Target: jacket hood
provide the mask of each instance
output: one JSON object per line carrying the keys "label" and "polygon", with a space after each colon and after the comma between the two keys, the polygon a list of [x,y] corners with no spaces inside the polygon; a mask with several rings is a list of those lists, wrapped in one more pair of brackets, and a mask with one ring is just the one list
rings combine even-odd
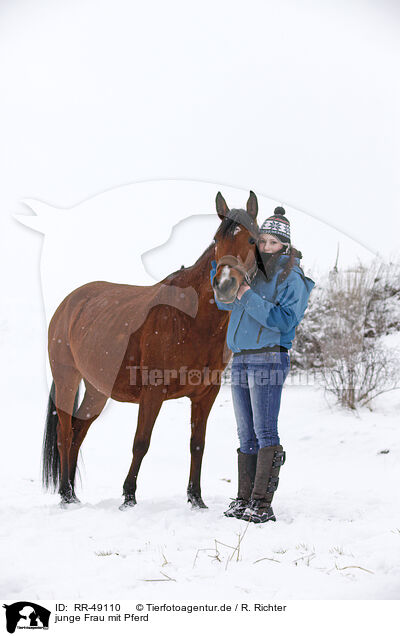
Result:
{"label": "jacket hood", "polygon": [[[289,259],[290,258],[289,255],[282,254],[279,258],[279,263],[283,265],[287,264],[286,263]],[[299,257],[295,257],[294,260],[295,265],[299,266],[300,261]]]}
{"label": "jacket hood", "polygon": [[[276,262],[275,267],[283,268],[286,264],[290,257],[289,255],[281,254],[279,257],[278,261]],[[293,268],[298,267],[300,263],[300,261],[299,257],[295,257],[294,260],[294,264]],[[260,253],[261,259],[264,262],[263,256],[267,256],[268,258],[272,256],[272,254],[268,254],[264,255]]]}
{"label": "jacket hood", "polygon": [[[297,257],[295,257],[293,266],[292,270],[297,272],[302,278],[306,286],[308,292],[309,294],[315,285],[315,282],[310,278],[306,276],[300,267],[300,259]],[[289,255],[282,254],[279,259],[279,267],[284,267],[289,259]]]}

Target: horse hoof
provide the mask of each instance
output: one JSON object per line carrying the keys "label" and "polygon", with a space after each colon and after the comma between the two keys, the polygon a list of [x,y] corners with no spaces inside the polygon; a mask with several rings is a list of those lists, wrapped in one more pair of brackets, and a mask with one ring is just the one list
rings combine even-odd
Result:
{"label": "horse hoof", "polygon": [[206,509],[208,508],[202,499],[201,496],[197,495],[188,495],[188,502],[191,503],[191,508],[194,509]]}
{"label": "horse hoof", "polygon": [[65,509],[69,508],[72,504],[76,503],[78,503],[72,500],[64,500],[64,499],[60,501],[59,506],[60,508]]}
{"label": "horse hoof", "polygon": [[135,497],[126,497],[124,503],[119,506],[119,510],[124,511],[125,511],[130,508],[132,508],[136,505],[136,501]]}
{"label": "horse hoof", "polygon": [[59,505],[60,507],[65,509],[66,508],[70,506],[72,504],[76,504],[80,505],[81,503],[81,501],[75,496],[71,497],[63,497]]}

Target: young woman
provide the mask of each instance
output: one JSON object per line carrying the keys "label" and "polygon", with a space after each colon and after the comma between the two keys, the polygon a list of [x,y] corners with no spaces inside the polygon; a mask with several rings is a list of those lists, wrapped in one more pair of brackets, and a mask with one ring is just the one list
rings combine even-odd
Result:
{"label": "young woman", "polygon": [[[250,286],[243,282],[233,303],[225,304],[215,300],[219,309],[231,311],[226,343],[233,352],[231,383],[232,396],[240,447],[238,451],[238,494],[224,514],[229,517],[234,517],[258,523],[262,523],[270,520],[276,521],[271,505],[273,497],[278,485],[280,466],[285,462],[285,452],[280,443],[277,426],[283,384],[288,374],[290,366],[289,350],[295,335],[295,329],[303,317],[314,282],[304,274],[299,265],[301,254],[290,243],[290,224],[282,207],[276,207],[273,215],[265,220],[261,227],[256,251],[258,270]],[[214,260],[211,275],[212,282],[216,264]]]}

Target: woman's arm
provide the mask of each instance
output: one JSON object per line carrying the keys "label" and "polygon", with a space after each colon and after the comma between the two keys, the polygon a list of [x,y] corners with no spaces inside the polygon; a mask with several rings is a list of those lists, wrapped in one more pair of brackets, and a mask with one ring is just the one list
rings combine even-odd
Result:
{"label": "woman's arm", "polygon": [[235,304],[235,302],[229,303],[222,303],[220,300],[219,302],[215,296],[214,295],[214,299],[217,306],[220,310],[231,310],[234,308]]}
{"label": "woman's arm", "polygon": [[274,303],[264,299],[258,294],[251,289],[247,290],[238,301],[244,307],[245,311],[264,327],[277,327],[282,332],[290,331],[294,327],[298,325],[304,314],[307,304],[309,293],[299,275],[288,283],[279,293]]}

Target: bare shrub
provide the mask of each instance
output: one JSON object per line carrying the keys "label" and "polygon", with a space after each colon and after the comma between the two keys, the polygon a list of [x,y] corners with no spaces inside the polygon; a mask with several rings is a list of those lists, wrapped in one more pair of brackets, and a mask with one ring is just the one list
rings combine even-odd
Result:
{"label": "bare shrub", "polygon": [[[331,271],[324,289],[324,311],[320,342],[322,363],[321,372],[325,388],[336,396],[340,405],[351,409],[367,404],[380,393],[396,388],[399,380],[399,365],[397,352],[386,347],[382,341],[382,336],[388,333],[391,317],[387,314],[383,317],[384,309],[382,303],[388,296],[386,283],[390,281],[391,289],[395,290],[397,282],[393,280],[393,274],[398,277],[400,268],[390,272],[383,263],[376,261],[368,268],[360,264],[355,267],[342,271]],[[381,313],[378,309],[377,301],[381,302]]]}

